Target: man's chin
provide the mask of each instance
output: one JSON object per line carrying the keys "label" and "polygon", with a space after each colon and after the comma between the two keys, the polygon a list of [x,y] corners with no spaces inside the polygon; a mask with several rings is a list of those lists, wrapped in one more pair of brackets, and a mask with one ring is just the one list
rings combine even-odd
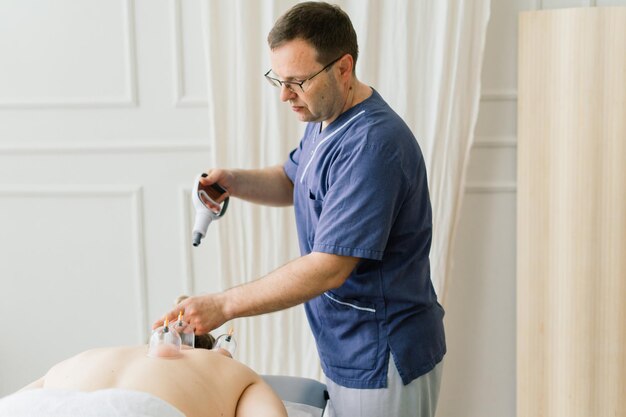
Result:
{"label": "man's chin", "polygon": [[314,117],[311,113],[307,112],[298,112],[300,113],[296,113],[296,115],[297,119],[301,122],[316,122],[320,121],[319,118]]}
{"label": "man's chin", "polygon": [[292,106],[291,108],[292,110],[295,114],[299,121],[306,122],[314,121],[314,117],[311,114],[306,107],[296,106]]}
{"label": "man's chin", "polygon": [[310,115],[300,114],[296,114],[297,119],[302,122],[309,122],[313,121],[313,119]]}

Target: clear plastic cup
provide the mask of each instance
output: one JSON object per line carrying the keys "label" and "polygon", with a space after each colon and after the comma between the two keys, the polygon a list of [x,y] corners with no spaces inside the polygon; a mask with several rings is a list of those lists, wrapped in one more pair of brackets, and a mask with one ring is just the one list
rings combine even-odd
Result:
{"label": "clear plastic cup", "polygon": [[193,348],[195,347],[195,337],[193,329],[189,324],[182,320],[176,320],[170,324],[170,329],[178,333],[181,339],[181,343],[183,347],[186,346]]}
{"label": "clear plastic cup", "polygon": [[177,332],[165,326],[161,326],[153,331],[150,340],[148,355],[149,357],[158,358],[174,358],[180,356],[181,346],[181,337]]}
{"label": "clear plastic cup", "polygon": [[230,334],[224,334],[219,336],[216,341],[212,350],[223,349],[229,352],[231,357],[234,357],[237,348],[237,344],[235,338]]}

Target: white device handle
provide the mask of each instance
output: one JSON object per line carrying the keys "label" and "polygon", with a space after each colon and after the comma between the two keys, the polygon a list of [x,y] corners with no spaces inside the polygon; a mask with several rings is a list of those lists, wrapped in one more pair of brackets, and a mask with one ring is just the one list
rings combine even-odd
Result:
{"label": "white device handle", "polygon": [[192,232],[192,242],[193,246],[198,246],[202,240],[206,235],[208,227],[213,220],[219,218],[225,214],[228,204],[229,197],[227,197],[223,204],[220,212],[216,213],[209,209],[200,198],[201,196],[218,205],[213,199],[212,200],[204,190],[199,189],[200,179],[203,175],[199,175],[196,179],[192,195],[192,203],[196,213],[195,220]]}

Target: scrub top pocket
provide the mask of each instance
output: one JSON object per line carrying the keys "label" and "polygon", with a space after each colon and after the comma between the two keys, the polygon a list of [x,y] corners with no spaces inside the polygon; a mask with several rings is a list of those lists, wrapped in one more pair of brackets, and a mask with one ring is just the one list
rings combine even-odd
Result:
{"label": "scrub top pocket", "polygon": [[311,214],[308,218],[309,223],[307,229],[309,232],[307,237],[310,247],[313,247],[315,240],[315,235],[319,218],[321,214],[323,207],[324,201],[321,199],[317,199],[312,191],[308,190],[309,197],[308,201],[308,205],[307,209],[309,210]]}
{"label": "scrub top pocket", "polygon": [[375,368],[378,354],[379,338],[379,329],[374,305],[342,298],[329,291],[318,297],[318,311],[322,329],[321,339],[318,344],[321,356],[329,366],[353,369],[371,370]]}

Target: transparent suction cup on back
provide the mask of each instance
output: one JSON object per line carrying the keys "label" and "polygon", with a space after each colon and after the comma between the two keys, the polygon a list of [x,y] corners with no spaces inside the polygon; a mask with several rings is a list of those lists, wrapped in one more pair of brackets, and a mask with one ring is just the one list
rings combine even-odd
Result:
{"label": "transparent suction cup on back", "polygon": [[181,339],[181,343],[183,348],[186,346],[193,348],[195,347],[195,337],[193,329],[191,325],[190,325],[182,319],[182,310],[179,314],[178,319],[170,325],[170,329],[178,333]]}
{"label": "transparent suction cup on back", "polygon": [[229,334],[224,334],[218,337],[214,345],[213,349],[215,350],[219,349],[223,349],[229,352],[231,357],[234,357],[237,348],[237,344],[235,339],[233,335],[233,329],[231,328],[228,333]]}
{"label": "transparent suction cup on back", "polygon": [[148,355],[149,357],[160,358],[171,358],[180,356],[181,344],[181,338],[179,334],[168,326],[167,319],[162,326],[154,330],[151,336],[150,341]]}

